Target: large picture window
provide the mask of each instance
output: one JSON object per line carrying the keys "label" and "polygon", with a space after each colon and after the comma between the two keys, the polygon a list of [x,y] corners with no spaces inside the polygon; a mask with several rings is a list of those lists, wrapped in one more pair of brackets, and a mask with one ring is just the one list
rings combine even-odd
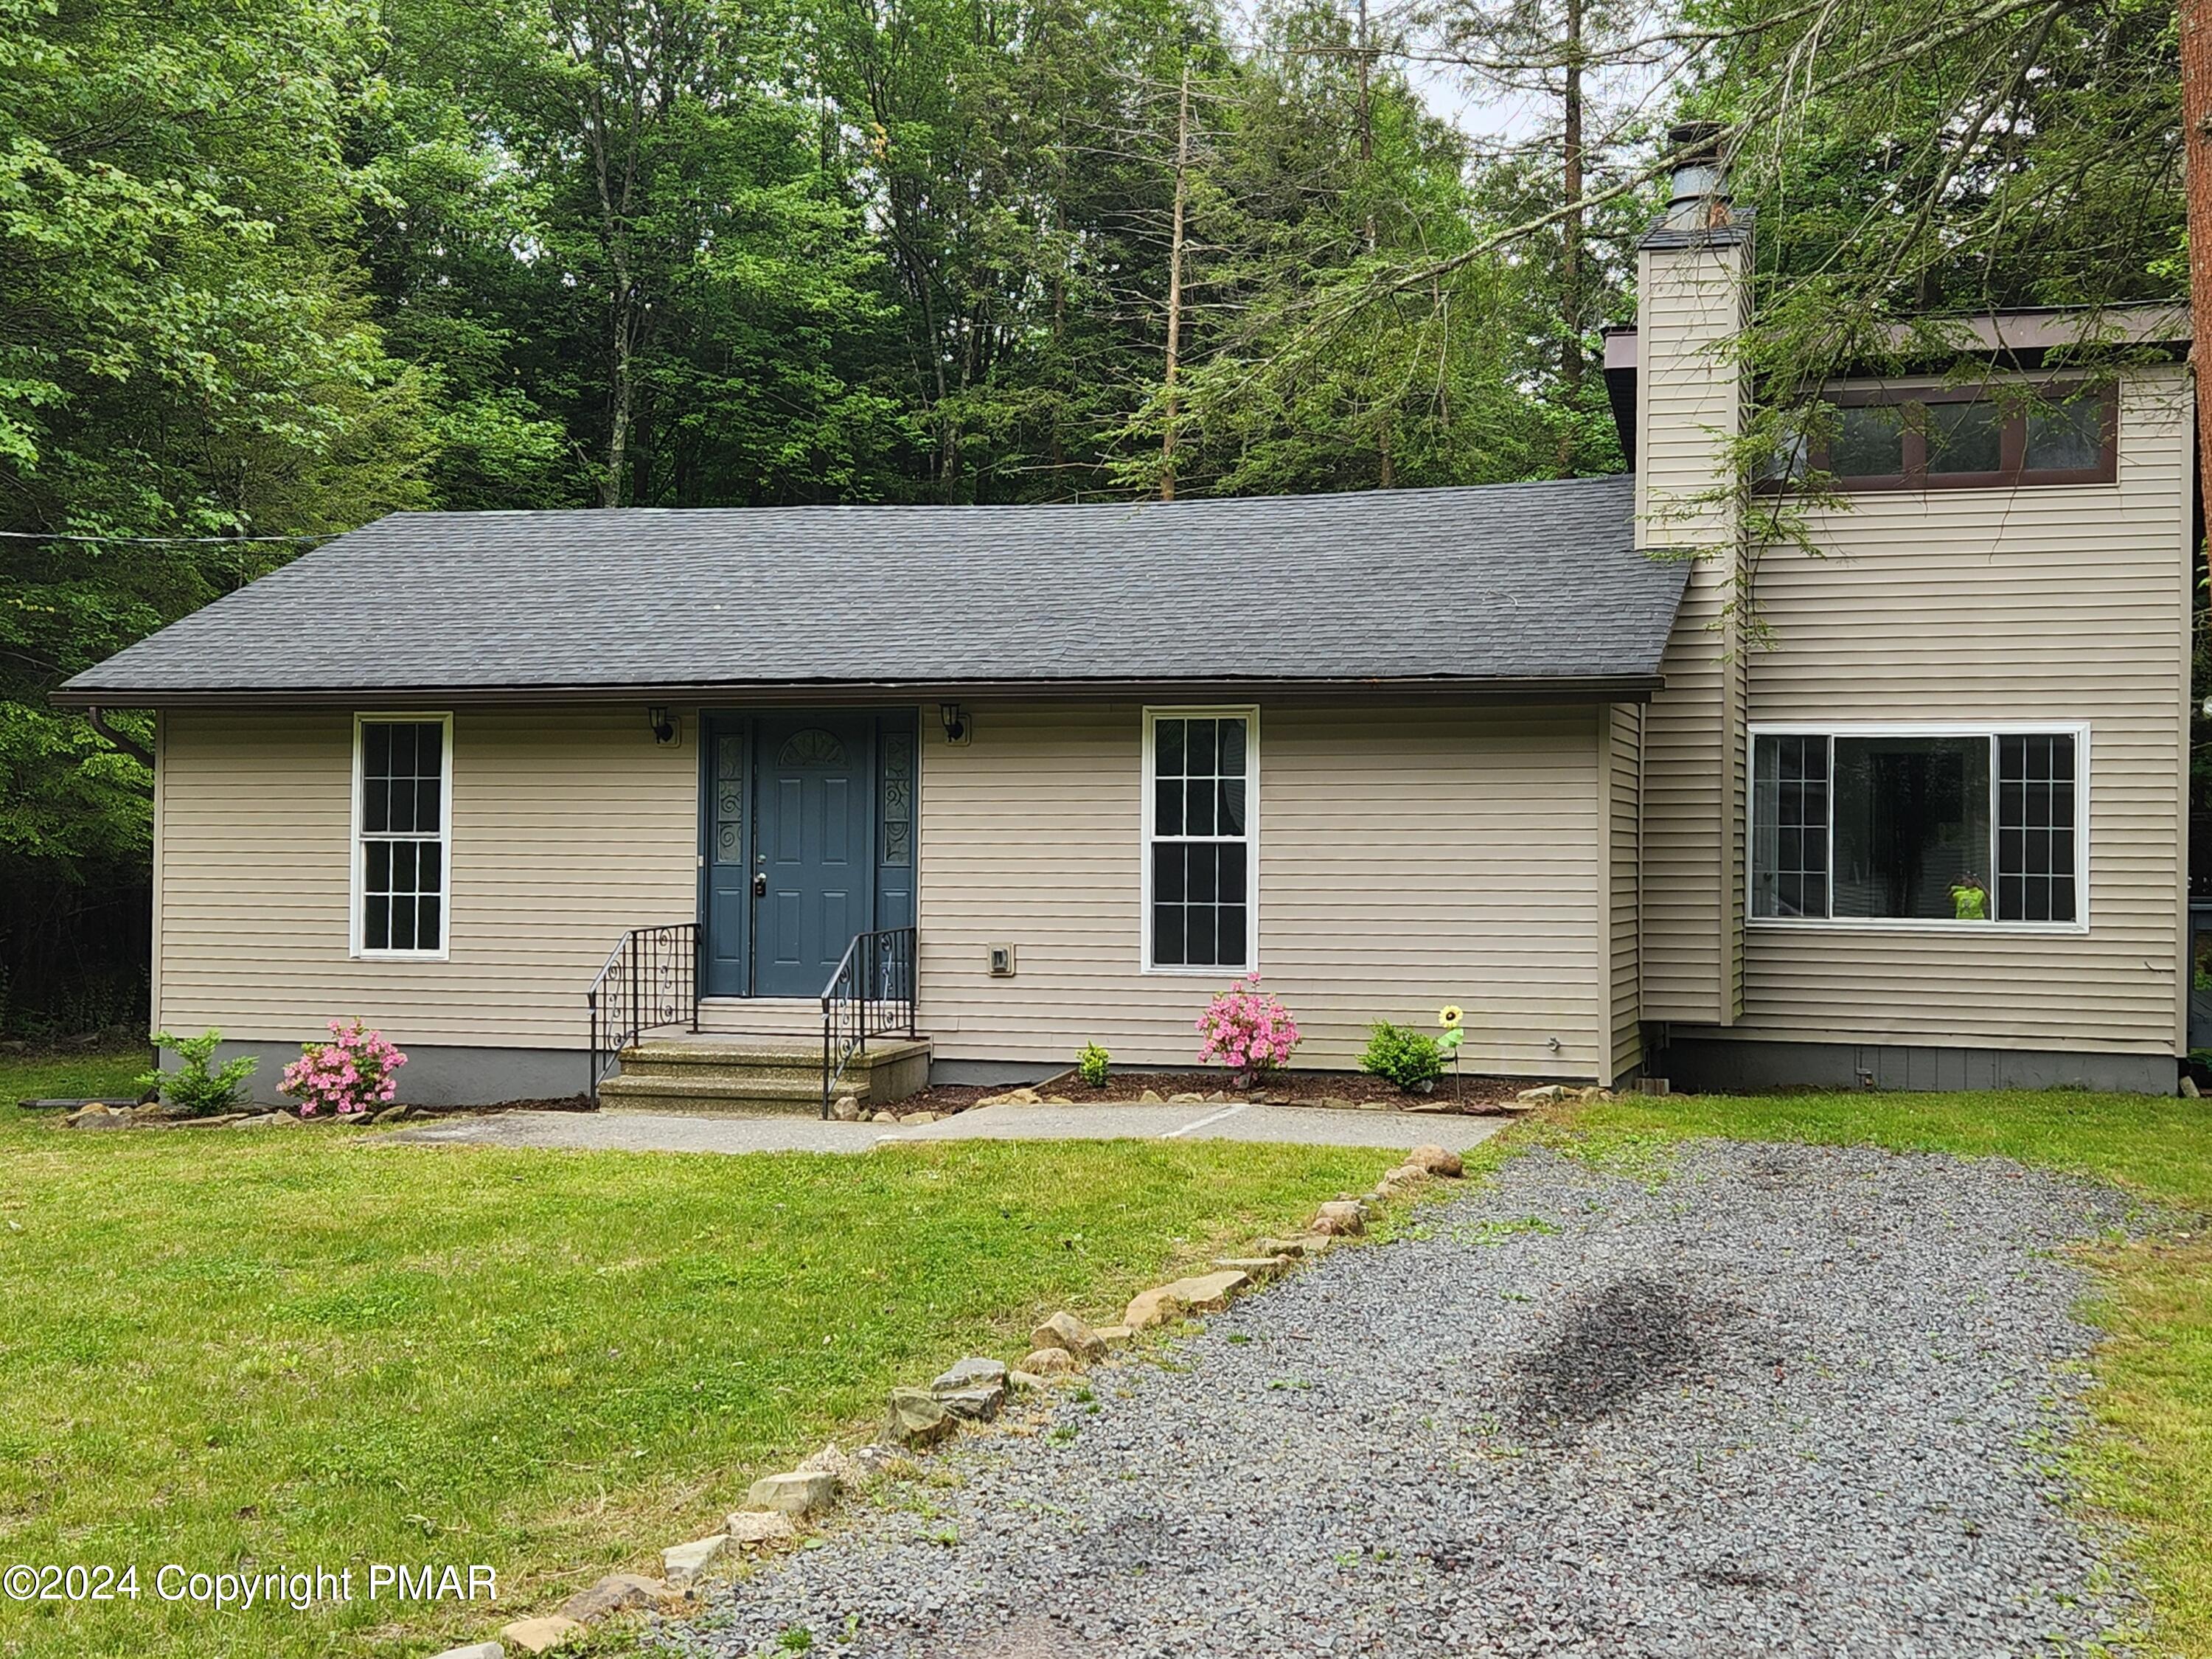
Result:
{"label": "large picture window", "polygon": [[1765,921],[2081,926],[2087,861],[2082,782],[2087,734],[2081,728],[2011,732],[1954,729],[1837,729],[1826,732],[1760,731],[1752,739],[1751,915]]}
{"label": "large picture window", "polygon": [[1158,969],[1246,969],[1255,964],[1253,928],[1257,759],[1255,712],[1248,708],[1146,712],[1145,965]]}
{"label": "large picture window", "polygon": [[450,776],[450,719],[441,716],[362,717],[356,723],[355,887],[356,896],[355,948],[363,955],[443,955],[446,945]]}

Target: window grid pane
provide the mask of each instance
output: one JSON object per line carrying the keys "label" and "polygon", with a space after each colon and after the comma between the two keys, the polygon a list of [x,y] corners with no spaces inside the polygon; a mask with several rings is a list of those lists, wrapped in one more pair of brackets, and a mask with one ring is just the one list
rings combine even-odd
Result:
{"label": "window grid pane", "polygon": [[1249,963],[1247,769],[1249,736],[1246,719],[1236,715],[1158,719],[1153,726],[1153,840],[1150,854],[1153,902],[1149,924],[1155,966],[1242,967]]}
{"label": "window grid pane", "polygon": [[362,797],[363,897],[361,946],[367,951],[433,952],[441,948],[443,913],[444,731],[441,722],[380,721],[363,723]]}
{"label": "window grid pane", "polygon": [[2030,406],[2026,414],[2023,461],[2026,471],[2082,471],[2097,467],[2104,456],[2104,404],[2101,398],[2089,394],[2056,403],[2038,403]]}
{"label": "window grid pane", "polygon": [[1903,409],[1894,406],[1850,405],[1837,410],[1829,456],[1829,470],[1838,477],[1900,477],[1905,474]]}
{"label": "window grid pane", "polygon": [[1754,914],[1764,916],[1826,918],[1829,908],[1828,788],[1829,750],[1826,737],[1791,735],[1760,738],[1755,759],[1755,834],[1758,848]]}
{"label": "window grid pane", "polygon": [[1927,404],[1926,438],[1928,471],[1934,475],[1993,473],[2001,470],[2003,413],[1994,403],[1978,400],[1964,402],[1938,402]]}
{"label": "window grid pane", "polygon": [[2004,921],[2071,922],[2076,917],[2077,898],[2075,859],[2075,743],[2071,735],[2007,735],[1998,738],[1997,918]]}

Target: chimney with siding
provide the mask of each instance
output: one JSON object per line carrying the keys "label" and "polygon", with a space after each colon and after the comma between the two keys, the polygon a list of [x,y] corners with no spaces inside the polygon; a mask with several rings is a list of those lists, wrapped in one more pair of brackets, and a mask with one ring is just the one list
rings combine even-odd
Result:
{"label": "chimney with siding", "polygon": [[1735,344],[1748,318],[1750,216],[1733,211],[1718,127],[1699,124],[1674,128],[1668,138],[1678,155],[1668,210],[1639,244],[1634,453],[1637,535],[1645,550],[1690,561],[1687,592],[1662,666],[1668,687],[1651,702],[1644,728],[1641,915],[1641,1012],[1645,1021],[1728,1025],[1741,1011],[1746,793],[1746,669],[1736,588],[1745,569],[1741,516],[1735,502],[1730,447],[1742,431],[1747,389]]}

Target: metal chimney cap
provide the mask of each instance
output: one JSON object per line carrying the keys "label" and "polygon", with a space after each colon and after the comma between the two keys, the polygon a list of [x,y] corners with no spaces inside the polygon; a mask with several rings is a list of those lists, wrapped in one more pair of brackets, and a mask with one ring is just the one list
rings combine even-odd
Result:
{"label": "metal chimney cap", "polygon": [[1675,229],[1711,228],[1728,222],[1730,198],[1727,169],[1720,156],[1719,139],[1725,128],[1716,121],[1680,124],[1668,130],[1668,142],[1678,155],[1671,173],[1669,199],[1664,223]]}
{"label": "metal chimney cap", "polygon": [[1724,124],[1717,121],[1702,120],[1675,125],[1668,129],[1667,137],[1670,149],[1683,153],[1683,164],[1693,164],[1699,161],[1717,161],[1719,158],[1719,140],[1725,129]]}

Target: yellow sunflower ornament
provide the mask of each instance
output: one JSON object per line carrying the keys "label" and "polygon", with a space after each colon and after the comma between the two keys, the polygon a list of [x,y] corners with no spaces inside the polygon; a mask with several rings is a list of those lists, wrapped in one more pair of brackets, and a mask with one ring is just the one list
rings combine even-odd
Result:
{"label": "yellow sunflower ornament", "polygon": [[1438,1043],[1440,1048],[1449,1054],[1453,1063],[1455,1099],[1459,1098],[1461,1091],[1459,1065],[1460,1048],[1464,1037],[1463,1011],[1458,1005],[1446,1005],[1438,1012],[1438,1021],[1444,1032]]}

